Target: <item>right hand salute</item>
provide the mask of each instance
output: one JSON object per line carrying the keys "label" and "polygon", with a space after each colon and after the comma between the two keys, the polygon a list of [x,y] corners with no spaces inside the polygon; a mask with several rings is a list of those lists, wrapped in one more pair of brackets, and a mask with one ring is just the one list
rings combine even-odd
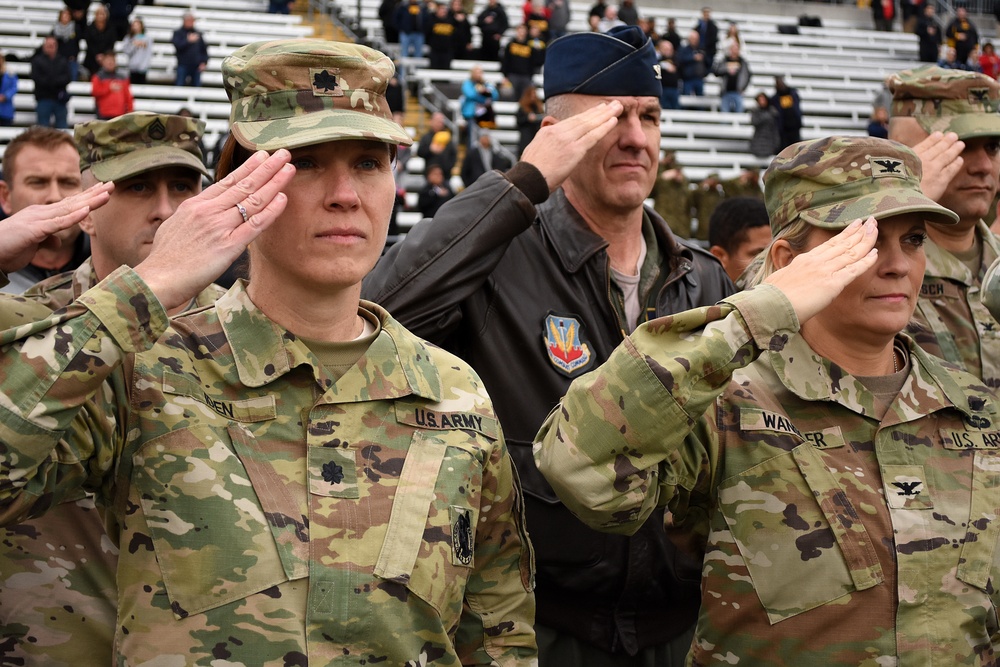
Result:
{"label": "right hand salute", "polygon": [[780,289],[789,300],[801,324],[814,316],[832,303],[844,288],[874,265],[878,255],[875,246],[878,236],[877,222],[870,216],[863,224],[859,218],[835,236],[811,250],[798,255],[787,265],[767,277],[764,282]]}
{"label": "right hand salute", "polygon": [[182,203],[174,214],[158,228],[149,257],[134,268],[167,310],[171,310],[188,302],[222,273],[262,231],[272,224],[285,208],[288,198],[280,191],[291,181],[296,169],[289,163],[291,156],[287,150],[281,148],[269,157],[265,151],[258,151],[236,170],[197,196]]}
{"label": "right hand salute", "polygon": [[69,228],[85,219],[91,211],[107,203],[115,184],[110,182],[97,184],[80,193],[51,204],[28,206],[0,222],[3,232],[0,236],[0,270],[9,274],[26,267],[39,249],[57,249],[61,241],[54,234]]}
{"label": "right hand salute", "polygon": [[574,170],[590,149],[594,146],[615,127],[623,110],[621,102],[614,100],[592,107],[563,121],[552,122],[552,116],[547,116],[535,137],[524,150],[520,160],[534,165],[545,178],[550,192],[554,192]]}

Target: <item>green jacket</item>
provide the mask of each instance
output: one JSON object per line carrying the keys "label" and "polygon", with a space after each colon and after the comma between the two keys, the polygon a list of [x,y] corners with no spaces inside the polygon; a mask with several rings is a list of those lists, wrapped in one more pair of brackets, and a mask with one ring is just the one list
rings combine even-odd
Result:
{"label": "green jacket", "polygon": [[926,269],[916,310],[908,331],[922,348],[930,353],[962,367],[994,388],[1000,387],[1000,326],[981,302],[979,291],[984,272],[1000,254],[1000,239],[981,221],[976,228],[983,245],[983,257],[978,274],[973,276],[965,264],[929,240],[925,243]]}
{"label": "green jacket", "polygon": [[381,331],[359,363],[336,382],[305,345],[257,311],[239,283],[213,306],[170,320],[134,271],[124,267],[49,320],[0,333],[0,475],[0,519],[12,521],[85,488],[107,505],[121,549],[118,571],[120,598],[115,646],[121,666],[157,659],[182,664],[315,665],[410,664],[530,665],[534,661],[532,565],[512,469],[492,407],[477,377],[458,359],[413,337],[376,305],[361,304],[381,321]]}
{"label": "green jacket", "polygon": [[577,379],[539,432],[534,456],[561,499],[593,527],[614,532],[633,532],[657,505],[666,505],[668,521],[703,560],[703,601],[688,664],[925,666],[932,665],[994,665],[998,659],[994,552],[1000,532],[996,509],[1000,504],[1000,416],[994,394],[969,374],[942,365],[902,335],[896,342],[909,348],[909,373],[881,422],[872,416],[874,397],[858,380],[811,350],[797,332],[799,324],[786,298],[772,286],[762,286],[710,306],[649,322],[628,338],[598,370]]}

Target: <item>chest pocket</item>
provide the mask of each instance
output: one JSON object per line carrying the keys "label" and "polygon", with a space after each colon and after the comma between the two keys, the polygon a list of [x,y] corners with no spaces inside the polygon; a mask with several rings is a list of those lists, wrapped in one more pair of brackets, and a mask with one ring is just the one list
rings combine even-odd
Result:
{"label": "chest pocket", "polygon": [[[846,495],[824,462],[820,450],[805,442],[721,482],[719,489],[719,508],[737,544],[759,598],[773,624],[835,600],[853,591],[867,589],[883,581],[882,572],[869,537]],[[780,434],[786,438],[802,442],[799,436]]]}
{"label": "chest pocket", "polygon": [[289,579],[251,474],[242,462],[225,430],[200,426],[174,431],[150,441],[133,455],[133,485],[138,494],[166,590],[176,617],[182,618],[242,599]]}

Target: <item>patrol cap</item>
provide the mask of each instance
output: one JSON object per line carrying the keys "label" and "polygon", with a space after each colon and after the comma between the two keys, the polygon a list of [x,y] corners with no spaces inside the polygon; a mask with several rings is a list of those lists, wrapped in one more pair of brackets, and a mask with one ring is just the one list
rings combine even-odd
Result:
{"label": "patrol cap", "polygon": [[796,143],[782,150],[772,161],[764,176],[765,201],[773,235],[800,218],[817,227],[834,230],[842,229],[855,219],[873,216],[878,219],[909,213],[920,213],[933,222],[951,224],[958,222],[958,215],[922,195],[920,181],[922,173],[920,160],[912,150],[897,142],[871,137],[834,136],[816,140]]}
{"label": "patrol cap", "polygon": [[191,169],[205,176],[210,175],[203,163],[199,140],[205,129],[205,124],[198,120],[182,116],[144,112],[133,112],[108,120],[101,120],[78,124],[74,130],[74,137],[80,157],[80,171],[90,169],[96,179],[102,182],[117,181],[160,168],[179,167]]}
{"label": "patrol cap", "polygon": [[230,121],[232,135],[245,148],[272,151],[281,148],[289,149],[331,141],[350,139],[367,139],[395,145],[411,145],[412,139],[393,119],[385,95],[388,83],[395,71],[391,59],[379,51],[357,44],[314,39],[291,39],[251,43],[238,49],[222,62],[223,84],[232,103]]}
{"label": "patrol cap", "polygon": [[1000,135],[1000,116],[997,112],[1000,105],[1000,84],[990,77],[980,73],[949,69],[930,65],[896,72],[886,80],[893,95],[891,114],[894,118],[912,116],[926,132],[955,132],[962,140],[976,137]]}
{"label": "patrol cap", "polygon": [[543,73],[545,98],[566,93],[606,96],[653,96],[659,98],[663,90],[658,57],[652,42],[638,26],[619,26],[606,33],[587,32],[570,34],[555,40],[547,47]]}

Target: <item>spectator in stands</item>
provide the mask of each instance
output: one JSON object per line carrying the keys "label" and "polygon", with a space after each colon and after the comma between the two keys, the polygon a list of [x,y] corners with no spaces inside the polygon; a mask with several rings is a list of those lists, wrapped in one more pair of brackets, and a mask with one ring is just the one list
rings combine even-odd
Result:
{"label": "spectator in stands", "polygon": [[59,11],[58,21],[54,25],[51,33],[58,41],[58,51],[69,62],[71,70],[71,79],[76,81],[79,69],[78,59],[80,50],[79,42],[81,33],[77,33],[76,23],[72,21],[72,13],[67,7]]}
{"label": "spectator in stands", "polygon": [[750,153],[759,158],[770,158],[779,152],[781,140],[779,125],[779,114],[776,108],[771,105],[770,98],[763,92],[758,92],[755,99],[758,106],[750,112],[750,122],[754,129],[753,135],[750,141]]}
{"label": "spectator in stands", "polygon": [[770,99],[771,105],[777,109],[779,121],[780,141],[779,151],[792,144],[801,141],[801,129],[803,122],[803,115],[800,98],[797,90],[787,84],[783,76],[775,76],[775,92]]}
{"label": "spectator in stands", "polygon": [[546,5],[550,11],[549,28],[549,41],[553,41],[566,34],[571,16],[571,9],[568,0],[547,0]]}
{"label": "spectator in stands", "polygon": [[434,13],[427,20],[424,25],[425,33],[425,42],[428,47],[430,69],[449,70],[454,56],[456,43],[455,34],[455,22],[448,5],[442,2],[438,4]]}
{"label": "spectator in stands", "polygon": [[542,65],[542,55],[529,43],[526,25],[521,24],[515,30],[515,36],[506,45],[501,63],[501,72],[504,77],[504,83],[512,87],[514,98],[519,99],[527,87],[532,84],[534,75]]}
{"label": "spectator in stands", "polygon": [[[5,147],[3,179],[0,183],[0,206],[9,217],[33,205],[56,203],[81,192],[80,157],[71,135],[48,127],[32,127],[19,134]],[[38,247],[27,266],[7,273],[9,284],[0,290],[7,293],[19,294],[44,278],[78,267],[89,255],[89,240],[75,224],[54,234],[57,243],[46,243]]]}
{"label": "spectator in stands", "polygon": [[462,59],[474,59],[476,54],[473,50],[472,41],[472,29],[466,12],[464,8],[462,0],[451,0],[451,16],[455,27],[454,36],[454,57]]}
{"label": "spectator in stands", "polygon": [[537,24],[529,25],[528,32],[528,43],[535,52],[539,66],[543,66],[547,47],[547,43],[540,28]]}
{"label": "spectator in stands", "polygon": [[482,130],[479,134],[477,144],[468,149],[461,165],[460,175],[465,187],[469,187],[481,176],[485,173],[494,170],[504,172],[511,168],[511,161],[495,146],[489,130]]}
{"label": "spectator in stands", "polygon": [[441,206],[455,196],[440,165],[432,164],[427,167],[425,174],[426,182],[419,192],[417,207],[423,217],[427,218],[433,217]]}
{"label": "spectator in stands", "polygon": [[501,40],[509,25],[507,14],[502,4],[497,0],[488,0],[487,4],[480,12],[477,17],[477,25],[481,34],[480,59],[491,62],[498,61],[500,57]]}
{"label": "spectator in stands", "polygon": [[[199,153],[202,157],[203,162],[207,166],[210,160],[204,141],[204,130],[200,130],[197,135],[196,141]],[[199,120],[191,110],[186,106],[180,108],[177,112],[176,116],[191,119],[197,123]],[[224,143],[226,134],[229,133],[223,133],[220,137],[219,141]],[[218,145],[214,148],[217,152],[221,145]],[[212,157],[212,160],[217,160],[217,155]]]}
{"label": "spectator in stands", "polygon": [[286,15],[290,14],[291,8],[294,4],[294,0],[269,0],[268,13],[275,14],[281,14]]}
{"label": "spectator in stands", "polygon": [[58,51],[58,40],[51,35],[44,38],[42,46],[31,59],[31,77],[34,82],[37,124],[41,126],[63,129],[67,128],[67,107],[69,96],[67,87],[72,78],[70,64]]}
{"label": "spectator in stands", "polygon": [[943,50],[943,57],[938,61],[937,65],[942,68],[947,69],[952,69],[963,70],[967,69],[966,64],[958,60],[957,56],[957,52],[955,48],[951,46],[945,46]]}
{"label": "spectator in stands", "polygon": [[64,0],[64,3],[71,12],[72,18],[76,27],[76,33],[78,37],[82,38],[86,31],[88,10],[91,0]]}
{"label": "spectator in stands", "polygon": [[394,21],[394,15],[396,10],[400,4],[400,0],[381,0],[378,12],[378,15],[381,21],[386,42],[393,44],[399,43],[399,34]]}
{"label": "spectator in stands", "polygon": [[738,43],[731,43],[724,57],[715,62],[712,69],[712,73],[719,78],[721,95],[720,108],[721,112],[742,113],[744,109],[743,100],[743,93],[749,85],[752,75],[750,67],[746,60],[740,55],[740,47]]}
{"label": "spectator in stands", "polygon": [[935,0],[929,0],[925,3],[924,0],[900,0],[902,30],[905,32],[914,33],[924,4],[933,4]]}
{"label": "spectator in stands", "polygon": [[666,30],[662,36],[662,38],[667,40],[674,46],[673,50],[675,54],[679,51],[682,43],[682,40],[676,28],[676,20],[673,18],[667,18],[667,26]]}
{"label": "spectator in stands", "polygon": [[679,109],[680,81],[673,43],[663,37],[657,45],[660,70],[663,92],[660,99],[662,109]]}
{"label": "spectator in stands", "polygon": [[146,31],[144,23],[139,17],[131,21],[129,33],[124,39],[122,45],[122,50],[128,59],[128,67],[130,82],[134,84],[146,84],[148,72],[151,64],[153,47],[153,39]]}
{"label": "spectator in stands", "polygon": [[464,81],[462,87],[462,99],[461,112],[466,125],[467,139],[467,146],[472,147],[477,145],[480,129],[490,129],[496,126],[495,111],[492,103],[499,99],[499,94],[496,88],[492,83],[485,81],[482,67],[477,65],[471,69],[469,78]]}
{"label": "spectator in stands", "polygon": [[966,7],[958,6],[955,11],[955,17],[950,23],[945,32],[945,38],[947,45],[954,48],[956,52],[956,60],[960,63],[965,63],[974,46],[978,44],[979,40],[978,32],[973,22],[968,17]]}
{"label": "spectator in stands", "polygon": [[129,79],[119,74],[117,68],[116,56],[114,51],[109,51],[98,58],[102,68],[91,77],[91,91],[96,103],[97,116],[98,120],[109,120],[116,117],[134,110],[134,105]]}
{"label": "spectator in stands", "polygon": [[875,30],[882,31],[892,31],[895,17],[895,0],[871,0],[871,6]]}
{"label": "spectator in stands", "polygon": [[104,0],[104,4],[108,10],[109,16],[109,23],[114,31],[117,40],[121,40],[129,31],[130,17],[136,3],[130,0]]}
{"label": "spectator in stands", "polygon": [[637,24],[646,36],[651,40],[653,44],[657,44],[660,38],[656,28],[655,17],[640,17],[640,18]]}
{"label": "spectator in stands", "polygon": [[617,18],[625,24],[628,25],[638,25],[639,19],[639,13],[634,0],[619,0],[619,4],[617,10]]}
{"label": "spectator in stands", "polygon": [[428,130],[420,139],[417,145],[416,154],[425,161],[425,170],[431,163],[440,165],[446,174],[451,175],[457,161],[457,150],[451,132],[447,130],[445,114],[435,111],[431,116]]}
{"label": "spectator in stands", "polygon": [[761,185],[760,170],[754,167],[747,167],[742,169],[736,177],[722,181],[721,185],[725,199],[736,197],[747,197],[759,199],[763,199],[763,191]]}
{"label": "spectator in stands", "polygon": [[623,26],[626,24],[618,18],[616,6],[610,5],[606,8],[604,17],[598,22],[597,32],[602,33],[606,33],[616,27]]}
{"label": "spectator in stands", "polygon": [[731,197],[720,202],[713,213],[709,223],[709,250],[722,264],[731,280],[735,282],[750,264],[771,242],[771,230],[762,191],[760,197]]}
{"label": "spectator in stands", "polygon": [[996,80],[1000,74],[1000,56],[997,55],[994,45],[990,42],[986,42],[983,46],[981,55],[979,57],[979,71]]}
{"label": "spectator in stands", "polygon": [[107,9],[103,4],[99,4],[95,9],[92,22],[88,25],[83,35],[86,47],[83,64],[88,79],[100,69],[100,64],[97,57],[110,50],[114,50],[115,44],[118,39],[114,29],[109,22]]}
{"label": "spectator in stands", "polygon": [[711,7],[703,7],[701,17],[695,24],[694,29],[699,34],[701,49],[705,52],[708,65],[714,62],[717,50],[718,34],[718,27],[711,15]]}
{"label": "spectator in stands", "polygon": [[709,174],[693,189],[691,197],[697,223],[694,238],[700,241],[707,242],[709,237],[710,221],[712,214],[718,205],[725,198],[720,175],[714,172]]}
{"label": "spectator in stands", "polygon": [[402,69],[397,63],[394,75],[391,77],[386,89],[386,100],[391,113],[405,113],[406,99],[406,89],[405,82],[402,77]]}
{"label": "spectator in stands", "polygon": [[742,51],[743,46],[742,39],[739,32],[739,29],[736,23],[730,23],[725,36],[719,45],[721,53],[725,54],[729,52],[730,47],[734,44],[738,45]]}
{"label": "spectator in stands", "polygon": [[201,32],[195,28],[195,17],[193,13],[187,11],[182,17],[182,27],[177,29],[172,35],[172,43],[175,49],[177,60],[175,85],[180,86],[189,85],[195,87],[201,86],[201,73],[206,69],[209,58],[207,45]]}
{"label": "spectator in stands", "polygon": [[608,5],[604,0],[596,0],[595,3],[591,7],[588,14],[588,24],[591,30],[596,32],[599,21],[603,19]]}
{"label": "spectator in stands", "polygon": [[680,79],[682,83],[682,94],[687,95],[703,96],[704,92],[704,79],[709,70],[711,60],[700,45],[700,33],[693,29],[688,35],[688,39],[681,48],[677,56],[677,61]]}
{"label": "spectator in stands", "polygon": [[673,237],[657,214],[642,205],[655,180],[660,138],[656,50],[636,26],[613,31],[617,41],[589,32],[571,34],[551,44],[544,73],[547,116],[520,163],[505,174],[490,171],[441,209],[433,221],[420,222],[401,243],[390,248],[362,288],[366,296],[385,306],[409,328],[428,332],[435,342],[469,358],[495,401],[507,441],[524,486],[525,512],[538,561],[537,622],[540,667],[665,666],[683,664],[698,606],[698,570],[667,538],[660,512],[632,536],[607,536],[588,529],[557,501],[531,461],[531,442],[544,418],[574,378],[596,366],[638,323],[674,312],[681,304],[710,305],[733,289],[720,264],[707,253]]}
{"label": "spectator in stands", "polygon": [[399,34],[400,52],[401,57],[423,57],[424,43],[424,24],[429,18],[426,8],[420,0],[406,0],[397,7],[394,16],[394,22]]}
{"label": "spectator in stands", "polygon": [[546,44],[549,39],[549,20],[551,15],[551,11],[544,0],[526,0],[523,6],[524,24],[528,27],[530,36],[532,27],[537,27],[540,33],[541,38]]}
{"label": "spectator in stands", "polygon": [[675,150],[665,150],[659,162],[657,176],[653,185],[652,194],[654,210],[661,216],[675,236],[682,239],[690,239],[692,228],[692,206],[690,184],[677,160]]}
{"label": "spectator in stands", "polygon": [[7,71],[6,60],[4,55],[0,52],[0,126],[8,127],[13,125],[15,115],[14,98],[17,92],[19,78],[15,73]]}
{"label": "spectator in stands", "polygon": [[941,27],[937,19],[933,0],[929,0],[924,4],[923,13],[917,24],[915,31],[919,41],[919,60],[928,63],[936,63],[941,56],[940,51],[942,42]]}
{"label": "spectator in stands", "polygon": [[532,141],[540,128],[544,113],[544,106],[542,101],[539,97],[535,86],[531,83],[524,90],[518,102],[518,108],[516,114],[516,120],[519,133],[519,140],[517,152],[518,157],[522,154],[527,145]]}
{"label": "spectator in stands", "polygon": [[867,129],[867,135],[888,140],[889,116],[887,108],[883,106],[876,106],[873,110]]}

